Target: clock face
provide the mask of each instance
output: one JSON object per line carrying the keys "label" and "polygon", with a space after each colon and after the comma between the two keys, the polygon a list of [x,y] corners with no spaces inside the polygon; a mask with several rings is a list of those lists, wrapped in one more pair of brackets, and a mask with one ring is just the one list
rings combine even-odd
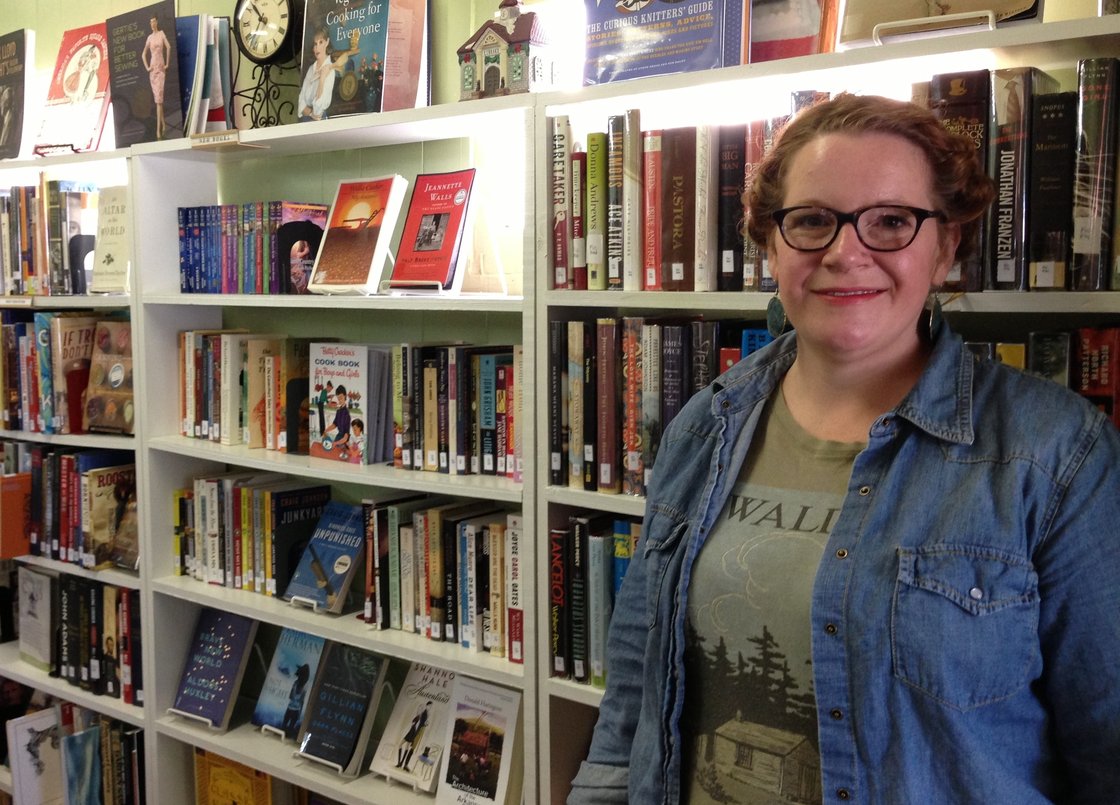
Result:
{"label": "clock face", "polygon": [[298,24],[293,15],[291,0],[237,0],[234,19],[234,31],[237,44],[241,52],[252,61],[262,64],[281,60],[293,52],[291,44],[298,31]]}

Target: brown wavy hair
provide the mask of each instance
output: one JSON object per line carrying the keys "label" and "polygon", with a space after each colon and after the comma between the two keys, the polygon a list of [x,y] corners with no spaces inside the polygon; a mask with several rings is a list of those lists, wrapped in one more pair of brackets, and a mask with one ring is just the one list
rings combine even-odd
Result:
{"label": "brown wavy hair", "polygon": [[787,172],[794,156],[813,139],[824,134],[873,132],[897,135],[914,144],[924,153],[931,170],[936,206],[950,222],[960,224],[961,238],[956,254],[957,259],[967,256],[973,245],[975,232],[995,195],[993,183],[984,170],[974,144],[967,137],[948,131],[928,109],[915,104],[877,96],[864,96],[842,93],[836,97],[803,110],[790,121],[765,157],[744,197],[747,214],[747,234],[762,250],[767,249],[775,229],[772,213],[783,207]]}

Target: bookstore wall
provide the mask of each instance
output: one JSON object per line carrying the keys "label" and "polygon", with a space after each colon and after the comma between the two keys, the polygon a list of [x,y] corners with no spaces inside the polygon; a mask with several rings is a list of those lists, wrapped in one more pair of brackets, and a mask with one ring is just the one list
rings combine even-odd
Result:
{"label": "bookstore wall", "polygon": [[[6,28],[34,30],[34,97],[50,98],[50,76],[60,73],[59,101],[73,103],[96,70],[76,36],[65,60],[59,42],[85,25],[125,32],[102,53],[124,79],[113,95],[151,104],[157,90],[147,73],[165,27],[154,9],[173,10],[177,46],[199,55],[158,108],[110,104],[99,148],[66,142],[93,124],[43,107],[42,153],[0,160],[0,445],[0,706],[7,729],[0,793],[16,802],[291,803],[562,802],[590,740],[606,680],[605,639],[612,598],[640,541],[645,485],[655,466],[657,436],[693,392],[766,340],[765,307],[774,292],[763,259],[736,237],[741,181],[793,107],[844,89],[938,102],[955,80],[978,90],[972,127],[986,139],[991,89],[1011,75],[1028,84],[1020,107],[1061,118],[1067,128],[1020,137],[1023,149],[1049,141],[1058,181],[1042,191],[1071,194],[1086,138],[1083,100],[1096,69],[1111,80],[1097,120],[1106,159],[1092,210],[1075,219],[1024,221],[1032,189],[1024,177],[1011,217],[1021,229],[1014,256],[996,255],[958,270],[941,296],[946,314],[979,355],[1052,376],[1114,412],[1120,320],[1120,260],[1110,260],[1120,96],[1120,15],[1099,15],[1096,2],[1048,0],[1041,20],[813,52],[745,63],[728,43],[696,72],[605,77],[584,64],[548,83],[554,52],[536,39],[478,63],[487,24],[511,5],[497,0],[428,0],[389,0],[349,4],[322,35],[335,106],[322,120],[296,68],[223,73],[220,42],[235,42],[236,13],[282,15],[284,0],[105,2],[61,11],[54,2],[0,0]],[[373,46],[383,8],[402,10],[397,41],[429,26],[430,78]],[[687,245],[678,253],[654,214],[685,182]],[[272,107],[245,88],[288,81],[282,125],[264,125]],[[335,3],[301,0],[297,20],[308,65],[317,33],[303,12]],[[51,750],[31,758],[22,734],[56,738]]]}

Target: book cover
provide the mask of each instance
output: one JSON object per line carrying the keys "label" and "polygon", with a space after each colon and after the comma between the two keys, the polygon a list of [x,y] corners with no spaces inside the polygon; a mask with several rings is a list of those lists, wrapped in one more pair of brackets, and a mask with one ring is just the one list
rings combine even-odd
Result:
{"label": "book cover", "polygon": [[62,731],[56,707],[47,707],[22,716],[8,720],[5,725],[9,750],[9,763],[11,771],[11,791],[16,802],[38,805],[61,805],[65,802],[64,777],[61,753]]}
{"label": "book cover", "polygon": [[63,32],[47,92],[36,143],[39,148],[51,149],[67,146],[77,151],[98,150],[110,102],[109,79],[109,46],[106,23],[102,21]]}
{"label": "book cover", "polygon": [[550,528],[548,536],[549,598],[549,617],[550,631],[549,636],[550,676],[567,677],[571,675],[570,590],[571,560],[571,526]]}
{"label": "book cover", "polygon": [[565,396],[568,403],[568,440],[567,461],[568,469],[567,478],[563,483],[573,488],[582,489],[584,469],[584,420],[587,414],[585,409],[584,380],[583,366],[584,362],[585,328],[591,326],[580,320],[567,321],[567,376],[568,390]]}
{"label": "book cover", "polygon": [[433,791],[438,781],[438,771],[446,746],[444,742],[447,721],[451,713],[451,691],[456,675],[453,671],[413,661],[410,666],[372,760],[370,771],[412,786],[422,791]]}
{"label": "book cover", "polygon": [[309,693],[317,672],[325,644],[325,638],[285,627],[281,630],[251,718],[251,724],[293,741],[298,735]]}
{"label": "book cover", "polygon": [[436,790],[436,805],[481,805],[485,803],[505,803],[511,796],[516,800],[517,792],[510,791],[511,780],[517,780],[512,771],[518,762],[516,749],[521,693],[458,674],[452,689],[451,711],[445,731],[445,750],[440,766],[439,784]]}
{"label": "book cover", "polygon": [[988,249],[989,271],[985,288],[997,290],[1023,290],[1027,289],[1029,240],[1032,212],[1028,207],[1031,148],[1028,140],[1035,96],[1059,90],[1055,79],[1037,68],[1025,67],[992,70],[991,111],[991,137],[988,170],[997,187],[997,195],[989,217]]}
{"label": "book cover", "polygon": [[662,290],[662,206],[661,202],[662,184],[662,129],[653,129],[642,132],[642,169],[643,173],[642,232],[642,289],[649,291]]}
{"label": "book cover", "polygon": [[575,288],[572,273],[572,245],[573,234],[571,217],[572,201],[571,153],[573,144],[571,127],[568,115],[558,115],[549,119],[550,139],[551,215],[551,236],[552,288],[557,289]]}
{"label": "book cover", "polygon": [[1067,332],[1032,331],[1028,334],[1027,349],[1027,372],[1052,380],[1065,388],[1070,388],[1071,344],[1071,334]]}
{"label": "book cover", "polygon": [[94,316],[59,316],[50,321],[52,377],[52,386],[54,397],[54,431],[61,434],[80,433],[82,421],[82,396],[87,388],[93,351],[94,335],[98,318]]}
{"label": "book cover", "polygon": [[57,576],[21,565],[18,570],[19,620],[19,653],[22,660],[43,671],[50,671],[53,665],[55,640],[54,631],[58,616],[54,590],[57,583]]}
{"label": "book cover", "polygon": [[605,240],[606,288],[622,290],[623,286],[623,237],[624,233],[623,198],[624,118],[622,113],[608,116],[606,151],[605,221],[604,226]]}
{"label": "book cover", "polygon": [[594,687],[604,688],[606,683],[607,638],[613,605],[613,563],[614,545],[613,522],[590,531],[588,538],[588,576],[587,599],[588,621],[588,661],[589,681]]}
{"label": "book cover", "polygon": [[621,321],[621,345],[622,391],[621,406],[622,494],[643,495],[645,472],[641,434],[643,375],[644,365],[641,337],[644,319],[638,316],[624,316]]}
{"label": "book cover", "polygon": [[207,722],[213,730],[225,731],[228,727],[258,625],[257,621],[247,617],[209,607],[202,607],[199,612],[171,712]]}
{"label": "book cover", "polygon": [[403,289],[456,291],[461,285],[465,272],[463,265],[466,252],[463,248],[464,232],[469,229],[469,213],[471,194],[476,172],[474,167],[459,171],[419,174],[414,183],[395,261],[390,274],[389,289]]}
{"label": "book cover", "polygon": [[31,156],[36,118],[32,96],[35,89],[35,32],[30,29],[18,29],[0,36],[0,160]]}
{"label": "book cover", "polygon": [[65,805],[101,805],[102,782],[101,743],[101,728],[95,725],[61,737],[61,757],[62,771],[65,777]]}
{"label": "book cover", "polygon": [[1117,117],[1120,106],[1120,61],[1114,58],[1080,59],[1078,66],[1077,148],[1074,179],[1073,220],[1073,240],[1070,285],[1071,290],[1100,290],[1108,288],[1119,289],[1120,283],[1112,282],[1112,235],[1118,126]]}
{"label": "book cover", "polygon": [[301,63],[302,80],[297,105],[297,118],[302,122],[361,113],[382,111],[384,90],[386,50],[391,14],[391,2],[369,4],[353,8],[340,6],[333,0],[307,0],[303,17],[304,30]]}
{"label": "book cover", "polygon": [[621,410],[622,396],[620,363],[621,359],[621,327],[618,319],[611,317],[597,319],[596,328],[596,387],[598,392],[596,457],[598,464],[597,489],[601,493],[618,494],[621,490],[622,449]]}
{"label": "book cover", "polygon": [[309,360],[309,376],[310,404],[315,407],[309,414],[309,456],[354,464],[368,464],[392,459],[392,444],[385,444],[384,431],[393,418],[389,390],[392,381],[389,349],[362,344],[312,342]]}
{"label": "book cover", "polygon": [[175,29],[175,0],[160,1],[107,19],[106,26],[109,45],[109,77],[116,146],[123,147],[142,142],[175,138],[184,135]]}
{"label": "book cover", "polygon": [[571,273],[574,290],[588,290],[588,281],[586,215],[587,172],[588,155],[579,143],[574,142],[571,157],[571,214],[572,230]]}
{"label": "book cover", "polygon": [[274,802],[272,792],[275,780],[265,772],[196,747],[194,751],[194,784],[196,805],[270,805]]}
{"label": "book cover", "polygon": [[[383,83],[380,111],[388,111],[423,106],[429,104],[430,86],[429,75],[431,70],[428,35],[431,23],[428,17],[429,0],[390,0],[387,39],[382,61]],[[376,69],[371,77],[376,80]]]}
{"label": "book cover", "polygon": [[623,115],[622,136],[622,248],[621,256],[622,291],[640,291],[642,287],[642,204],[643,197],[642,180],[642,145],[640,109],[627,109]]}
{"label": "book cover", "polygon": [[82,423],[83,430],[118,434],[131,434],[134,428],[135,412],[133,397],[131,326],[129,320],[100,320],[95,330],[88,385],[85,392]]}
{"label": "book cover", "polygon": [[97,224],[90,281],[88,286],[91,293],[119,294],[128,292],[131,254],[130,219],[128,208],[128,188],[124,186],[100,187],[98,194]]}
{"label": "book cover", "polygon": [[567,355],[567,322],[556,320],[548,322],[548,358],[547,362],[549,413],[548,438],[549,460],[549,484],[556,486],[568,485],[568,419],[570,412],[568,397],[570,389],[567,377],[568,366]]}
{"label": "book cover", "polygon": [[283,594],[285,600],[296,600],[335,614],[343,612],[352,583],[359,570],[364,567],[362,552],[365,544],[362,509],[360,505],[331,501],[325,506],[313,533]]}
{"label": "book cover", "polygon": [[[947,130],[964,136],[973,142],[982,166],[988,166],[990,102],[992,83],[990,71],[982,70],[935,74],[930,81],[929,103],[931,110]],[[962,261],[955,261],[945,281],[945,289],[975,292],[983,290],[986,234],[984,226],[978,226],[970,255]]]}
{"label": "book cover", "polygon": [[721,260],[718,242],[719,238],[720,151],[719,134],[720,127],[715,125],[701,125],[696,127],[695,152],[695,195],[692,221],[694,229],[694,290],[708,292],[718,290]]}
{"label": "book cover", "polygon": [[742,63],[742,28],[743,0],[712,4],[700,3],[681,5],[670,14],[659,3],[641,2],[604,2],[585,0],[586,16],[586,50],[584,70],[584,85],[591,85],[643,77],[732,66]]}
{"label": "book cover", "polygon": [[270,558],[269,567],[265,569],[267,594],[276,596],[278,590],[285,590],[304,553],[324,509],[331,498],[331,487],[327,484],[317,484],[307,481],[291,480],[264,487],[269,513],[270,532],[263,537],[271,543],[268,552]]}
{"label": "book cover", "polygon": [[377,293],[394,230],[408,182],[403,176],[394,174],[389,176],[340,182],[329,213],[328,224],[316,256],[308,288],[314,293]]}
{"label": "book cover", "polygon": [[1076,121],[1077,95],[1074,91],[1041,95],[1036,98],[1029,139],[1032,155],[1028,205],[1033,217],[1029,240],[1029,288],[1065,290],[1068,278],[1068,266],[1071,255],[1073,192],[1073,183],[1076,149]]}
{"label": "book cover", "polygon": [[364,766],[365,754],[388,664],[388,660],[362,648],[332,641],[325,647],[309,699],[304,719],[297,741],[298,755],[329,766],[345,776],[356,776]]}
{"label": "book cover", "polygon": [[81,475],[82,505],[83,565],[93,568],[117,565],[118,560],[134,570],[139,553],[138,524],[136,494],[135,464],[99,465],[100,461]]}
{"label": "book cover", "polygon": [[325,204],[279,201],[279,220],[276,232],[277,285],[273,292],[289,294],[306,294],[316,256],[327,224],[329,206]]}

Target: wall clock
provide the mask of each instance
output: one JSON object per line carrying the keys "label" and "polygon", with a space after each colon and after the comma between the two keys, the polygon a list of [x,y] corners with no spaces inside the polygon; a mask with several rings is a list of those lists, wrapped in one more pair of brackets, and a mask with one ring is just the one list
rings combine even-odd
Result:
{"label": "wall clock", "polygon": [[233,32],[237,47],[244,56],[256,64],[274,64],[287,61],[299,54],[298,40],[302,40],[302,22],[298,17],[298,0],[236,0],[233,18]]}

